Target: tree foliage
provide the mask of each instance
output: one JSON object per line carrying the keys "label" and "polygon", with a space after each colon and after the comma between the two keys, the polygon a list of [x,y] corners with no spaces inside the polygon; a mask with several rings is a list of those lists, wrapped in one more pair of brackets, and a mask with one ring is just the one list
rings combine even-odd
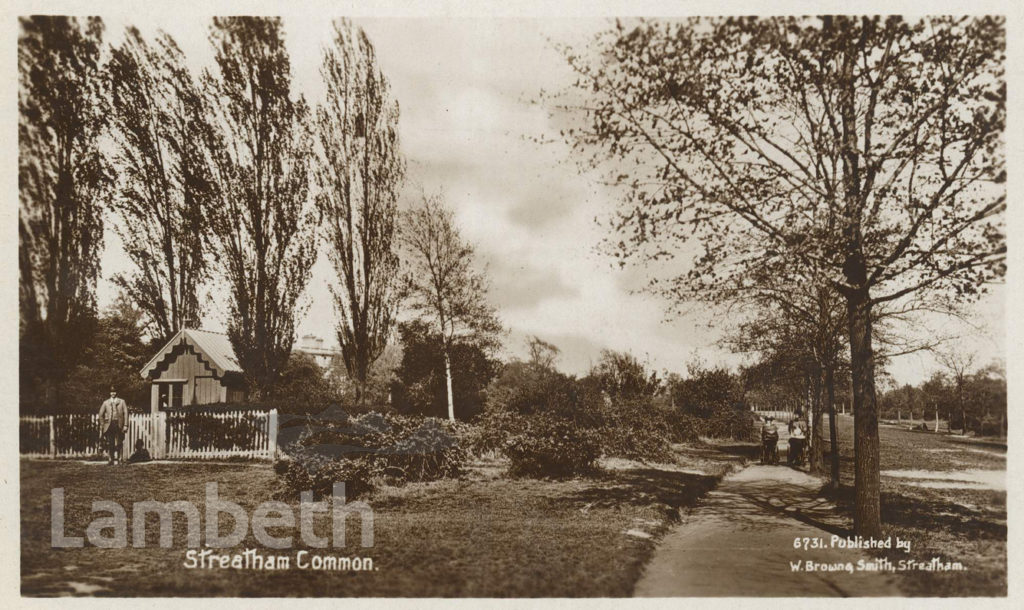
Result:
{"label": "tree foliage", "polygon": [[103,26],[101,19],[36,15],[22,19],[18,47],[19,88],[18,93],[19,194],[18,239],[21,391],[41,390],[45,401],[58,401],[55,390],[80,359],[95,317],[95,291],[103,242],[103,201],[111,179],[108,161],[98,143],[106,126],[105,92],[100,63]]}
{"label": "tree foliage", "polygon": [[330,375],[318,364],[312,355],[296,351],[291,353],[286,365],[281,371],[275,383],[266,393],[266,401],[272,402],[290,403],[289,413],[319,413],[340,402],[341,390]]}
{"label": "tree foliage", "polygon": [[566,48],[566,57],[579,76],[577,91],[586,101],[565,101],[579,110],[583,125],[567,135],[589,166],[603,169],[623,194],[621,207],[611,223],[613,251],[623,262],[685,259],[675,275],[656,278],[651,287],[679,301],[697,298],[715,300],[746,284],[750,271],[788,261],[818,270],[846,301],[857,432],[855,528],[863,535],[880,534],[877,416],[871,322],[873,306],[922,293],[945,292],[968,298],[1005,273],[1005,169],[1003,139],[1005,124],[1005,31],[1002,18],[930,17],[911,21],[896,17],[691,18],[680,22],[643,21],[627,27],[621,23],[598,36],[592,48],[579,52]]}
{"label": "tree foliage", "polygon": [[227,332],[253,394],[257,399],[274,381],[287,362],[294,340],[299,298],[308,282],[316,256],[316,214],[309,202],[309,165],[312,152],[308,130],[309,108],[302,97],[294,99],[291,92],[291,67],[279,18],[229,17],[214,19],[209,38],[215,49],[216,72],[204,74],[203,83],[210,93],[214,127],[206,144],[218,190],[208,212],[218,266],[232,293]]}
{"label": "tree foliage", "polygon": [[201,143],[212,139],[202,95],[186,65],[186,58],[171,36],[162,32],[154,43],[147,42],[136,28],[128,27],[123,44],[113,48],[108,68],[111,94],[111,117],[117,149],[118,183],[113,205],[122,217],[117,229],[125,251],[135,268],[131,273],[113,279],[145,312],[152,336],[168,341],[182,327],[198,327],[202,318],[199,289],[207,277],[205,209],[209,209],[215,186]]}
{"label": "tree foliage", "polygon": [[922,419],[929,429],[933,429],[931,421],[937,417],[948,424],[949,429],[989,436],[1002,436],[1006,435],[1007,399],[1007,389],[1005,375],[1000,375],[1000,365],[994,364],[977,368],[961,366],[970,359],[963,359],[952,369],[936,371],[930,378],[916,385],[906,384],[883,393],[879,399],[881,412],[888,419],[906,419],[912,414],[915,420]]}
{"label": "tree foliage", "polygon": [[633,354],[626,352],[618,352],[606,349],[602,351],[598,361],[591,369],[589,377],[595,380],[599,388],[609,396],[611,400],[651,399],[660,391],[662,384],[655,371],[648,371],[644,364],[637,359]]}
{"label": "tree foliage", "polygon": [[89,343],[85,348],[82,360],[69,374],[62,391],[65,398],[58,407],[61,412],[94,413],[109,395],[109,390],[112,386],[132,409],[148,412],[150,405],[150,381],[140,377],[139,371],[161,345],[152,341],[144,341],[145,315],[128,295],[121,293],[113,304],[99,317]]}
{"label": "tree foliage", "polygon": [[[394,374],[397,378],[394,406],[400,411],[438,417],[446,417],[448,391],[446,387],[445,342],[431,325],[416,320],[399,323],[398,329],[402,348],[401,361]],[[463,337],[448,347],[451,365],[451,387],[455,413],[459,419],[472,419],[484,409],[485,389],[498,372],[499,362],[492,356],[493,345],[472,342],[471,337]]]}
{"label": "tree foliage", "polygon": [[326,88],[326,103],[317,110],[318,161],[314,173],[319,189],[316,200],[324,219],[325,239],[339,285],[333,294],[339,317],[337,332],[345,365],[350,377],[359,385],[366,385],[370,366],[383,352],[391,332],[398,305],[399,261],[394,247],[397,201],[404,174],[404,161],[400,155],[398,133],[399,107],[391,97],[389,82],[377,64],[375,49],[363,30],[354,26],[347,20],[336,20],[333,25],[334,41],[325,50],[321,72]]}
{"label": "tree foliage", "polygon": [[687,364],[687,377],[673,376],[669,388],[674,406],[684,414],[705,418],[711,417],[716,410],[735,409],[742,403],[744,392],[739,379],[728,369],[722,366],[709,366],[699,361],[693,361]]}
{"label": "tree foliage", "polygon": [[[482,345],[493,345],[502,329],[494,308],[487,300],[488,285],[485,276],[474,268],[474,248],[459,235],[452,210],[445,205],[439,196],[424,195],[418,205],[404,212],[401,217],[400,238],[406,257],[407,292],[411,310],[420,316],[441,339],[446,368],[450,369],[452,348],[457,342]],[[451,388],[448,389],[449,419],[454,419],[454,406]],[[451,371],[445,374],[451,386]]]}

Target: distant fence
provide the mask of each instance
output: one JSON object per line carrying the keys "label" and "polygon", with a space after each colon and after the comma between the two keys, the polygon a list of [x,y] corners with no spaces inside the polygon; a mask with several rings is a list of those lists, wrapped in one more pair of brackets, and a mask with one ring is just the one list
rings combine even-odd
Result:
{"label": "distant fence", "polygon": [[755,409],[751,411],[762,418],[770,416],[776,419],[788,421],[794,417],[794,413],[792,411],[784,410],[759,410]]}
{"label": "distant fence", "polygon": [[[133,451],[137,440],[141,440],[154,459],[215,459],[233,457],[272,459],[277,453],[278,414],[276,410],[268,411],[235,410],[218,412],[184,411],[161,412],[156,414],[130,414],[122,452],[126,459]],[[20,453],[28,457],[67,458],[84,458],[97,456],[103,453],[98,414],[65,415],[25,416],[19,420]]]}

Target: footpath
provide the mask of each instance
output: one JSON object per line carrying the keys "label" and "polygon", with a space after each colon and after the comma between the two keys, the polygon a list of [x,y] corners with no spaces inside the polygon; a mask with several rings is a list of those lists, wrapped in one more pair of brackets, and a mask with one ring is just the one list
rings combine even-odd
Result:
{"label": "footpath", "polygon": [[[884,571],[845,571],[848,564],[856,568],[859,560],[878,566],[864,551],[829,547],[833,533],[845,539],[848,534],[835,526],[835,506],[816,495],[822,484],[820,479],[784,466],[753,465],[725,477],[720,485],[684,515],[681,523],[663,538],[634,591],[635,597],[793,596],[900,596],[892,575]],[[793,547],[796,538],[822,539],[826,548],[805,550]],[[815,570],[807,571],[808,562],[813,562]]]}

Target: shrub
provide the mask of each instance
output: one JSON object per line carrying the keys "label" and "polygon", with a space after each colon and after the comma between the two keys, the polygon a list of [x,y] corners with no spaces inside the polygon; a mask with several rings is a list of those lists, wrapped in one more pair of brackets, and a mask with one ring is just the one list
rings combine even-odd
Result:
{"label": "shrub", "polygon": [[756,432],[753,418],[749,411],[727,407],[717,407],[712,410],[710,417],[705,419],[705,428],[702,435],[709,438],[729,439],[745,441],[756,439]]}
{"label": "shrub", "polygon": [[705,419],[694,415],[682,414],[678,414],[669,418],[669,434],[672,441],[682,443],[698,441],[702,436],[706,436],[707,423]]}
{"label": "shrub", "polygon": [[293,492],[312,490],[316,496],[329,495],[335,482],[346,482],[346,493],[350,498],[365,494],[382,482],[398,484],[410,481],[423,481],[455,477],[461,474],[466,455],[456,437],[454,428],[446,421],[430,418],[405,417],[392,414],[370,413],[350,418],[343,412],[338,412],[321,421],[309,419],[296,440],[288,444],[285,449],[292,460],[282,468],[281,475],[287,489]]}
{"label": "shrub", "polygon": [[601,432],[604,455],[645,461],[649,460],[668,461],[672,460],[670,413],[655,406],[649,397],[637,397],[633,398],[621,398],[603,406]]}
{"label": "shrub", "polygon": [[708,367],[700,362],[691,362],[688,366],[688,375],[686,379],[674,377],[670,380],[668,389],[673,401],[683,413],[711,419],[715,417],[714,413],[717,409],[730,407],[742,402],[742,394],[737,376],[724,367]]}
{"label": "shrub", "polygon": [[648,395],[612,396],[601,389],[600,380],[594,376],[577,380],[535,363],[512,362],[488,388],[488,407],[478,422],[484,430],[472,438],[474,448],[480,453],[496,448],[502,448],[509,440],[527,433],[525,428],[533,422],[549,422],[555,420],[570,422],[573,428],[588,431],[588,438],[595,439],[604,455],[643,460],[670,460],[671,454],[669,429],[664,412],[654,406],[652,398]]}
{"label": "shrub", "polygon": [[172,435],[188,430],[184,436],[189,447],[194,450],[204,449],[228,450],[238,447],[253,446],[257,439],[265,437],[265,421],[250,411],[232,413],[232,417],[217,416],[216,412],[190,410],[188,411],[169,411],[167,423]]}
{"label": "shrub", "polygon": [[483,416],[473,423],[457,422],[454,427],[460,447],[469,455],[478,458],[495,455],[501,451],[505,442],[509,436],[509,426],[505,424],[503,420],[510,418],[512,414],[500,413],[488,413]]}
{"label": "shrub", "polygon": [[510,460],[509,472],[510,476],[566,477],[593,471],[595,461],[601,456],[601,444],[599,435],[593,430],[580,427],[568,419],[538,415],[522,419],[520,432],[513,435],[505,442],[502,451]]}
{"label": "shrub", "polygon": [[600,412],[601,398],[600,389],[574,379],[551,368],[524,362],[512,362],[504,366],[501,374],[487,388],[487,402],[484,417],[491,413],[510,413],[518,415],[529,415],[536,414],[566,418],[588,427],[594,427],[600,424]]}
{"label": "shrub", "polygon": [[348,457],[342,458],[324,454],[305,447],[298,447],[290,454],[292,459],[284,468],[281,476],[287,490],[295,495],[310,490],[317,499],[331,496],[335,482],[345,482],[346,498],[354,498],[365,494],[372,490],[383,474],[380,464],[373,460]]}

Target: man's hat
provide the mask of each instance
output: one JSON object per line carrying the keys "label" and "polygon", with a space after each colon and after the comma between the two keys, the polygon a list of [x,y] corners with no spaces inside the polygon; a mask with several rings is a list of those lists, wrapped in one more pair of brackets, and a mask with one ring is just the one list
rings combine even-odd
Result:
{"label": "man's hat", "polygon": [[116,392],[116,388],[113,386],[112,385],[109,389],[109,392]]}

